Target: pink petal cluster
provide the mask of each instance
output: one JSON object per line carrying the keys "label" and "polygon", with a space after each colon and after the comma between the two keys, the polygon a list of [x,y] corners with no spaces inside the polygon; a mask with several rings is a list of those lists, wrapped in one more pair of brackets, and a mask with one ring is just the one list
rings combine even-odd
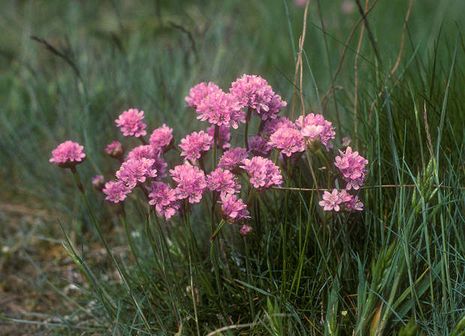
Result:
{"label": "pink petal cluster", "polygon": [[154,147],[157,151],[162,152],[166,150],[172,142],[173,140],[173,129],[164,124],[162,126],[154,130],[151,135],[149,141],[150,145]]}
{"label": "pink petal cluster", "polygon": [[263,136],[267,138],[269,137],[279,129],[282,128],[297,128],[295,124],[289,119],[286,117],[278,117],[274,119],[267,120],[264,124],[262,132]]}
{"label": "pink petal cluster", "polygon": [[323,209],[325,211],[333,211],[338,212],[342,209],[349,211],[363,211],[363,204],[358,198],[358,197],[350,194],[345,190],[341,190],[333,189],[331,192],[327,191],[324,192],[322,201],[319,202],[319,204]]}
{"label": "pink petal cluster", "polygon": [[239,123],[245,123],[245,115],[241,108],[241,106],[233,95],[226,93],[221,90],[217,90],[210,93],[202,99],[195,109],[198,114],[198,120],[207,121],[211,124],[219,126],[228,126],[237,129]]}
{"label": "pink petal cluster", "polygon": [[175,190],[170,187],[165,183],[159,182],[154,182],[151,187],[151,191],[149,195],[149,204],[154,206],[158,215],[164,217],[165,219],[169,219],[175,215],[178,211],[180,206],[176,196]]}
{"label": "pink petal cluster", "polygon": [[241,167],[247,172],[250,178],[250,183],[257,189],[266,189],[272,186],[278,186],[282,184],[283,179],[280,171],[278,167],[270,160],[259,156],[256,156],[251,159],[245,159]]}
{"label": "pink petal cluster", "polygon": [[299,130],[295,129],[296,128],[281,127],[272,134],[268,143],[271,146],[280,150],[282,154],[289,157],[296,153],[305,151],[305,141]]}
{"label": "pink petal cluster", "polygon": [[156,169],[153,169],[154,159],[140,158],[142,159],[129,159],[124,162],[116,173],[117,180],[124,182],[128,187],[132,189],[136,186],[138,182],[143,183],[145,182],[147,178],[152,178],[157,176],[157,172]]}
{"label": "pink petal cluster", "polygon": [[188,135],[182,139],[179,146],[181,149],[181,155],[187,159],[193,162],[200,159],[202,152],[206,152],[212,147],[213,141],[213,137],[209,135],[204,131],[200,131],[198,132],[194,132]]}
{"label": "pink petal cluster", "polygon": [[115,120],[116,125],[120,128],[121,131],[124,136],[129,136],[140,137],[146,135],[146,125],[143,120],[144,118],[144,111],[140,111],[134,108],[130,108],[119,115],[118,119]]}
{"label": "pink petal cluster", "polygon": [[227,221],[232,223],[236,222],[250,218],[249,212],[245,203],[234,194],[221,194],[220,197],[221,209],[223,216]]}
{"label": "pink petal cluster", "polygon": [[121,142],[115,140],[109,144],[105,147],[105,153],[112,157],[116,158],[120,158],[123,156],[124,152],[123,146],[122,146]]}
{"label": "pink petal cluster", "polygon": [[219,161],[218,166],[220,168],[226,169],[232,171],[239,167],[239,166],[244,159],[247,158],[247,153],[246,149],[240,147],[236,147],[228,150],[224,152]]}
{"label": "pink petal cluster", "polygon": [[207,186],[209,190],[218,192],[221,194],[234,194],[240,192],[240,186],[235,176],[231,171],[220,168],[218,168],[213,171],[207,176]]}
{"label": "pink petal cluster", "polygon": [[364,184],[367,171],[368,160],[363,157],[356,151],[354,152],[351,147],[347,147],[345,151],[346,152],[340,151],[340,156],[335,157],[335,166],[338,168],[347,184],[345,189],[349,190],[353,189],[358,190]]}
{"label": "pink petal cluster", "polygon": [[259,135],[254,135],[256,136],[249,137],[248,142],[249,148],[249,152],[253,155],[257,156],[268,157],[272,150],[273,149],[266,139]]}
{"label": "pink petal cluster", "polygon": [[245,237],[245,236],[249,235],[252,231],[253,230],[252,227],[246,224],[245,224],[241,226],[240,231],[239,231],[241,235]]}
{"label": "pink petal cluster", "polygon": [[325,191],[323,195],[323,200],[319,202],[319,205],[326,211],[332,211],[339,212],[341,209],[341,205],[346,202],[350,200],[350,195],[344,190],[340,191],[336,189],[333,189],[332,192]]}
{"label": "pink petal cluster", "polygon": [[205,83],[206,82],[201,82],[190,89],[188,96],[184,99],[189,107],[196,109],[197,107],[204,98],[211,93],[213,93],[221,90],[217,85],[211,82]]}
{"label": "pink petal cluster", "polygon": [[183,164],[179,165],[170,170],[171,177],[177,184],[175,190],[175,194],[177,199],[188,199],[189,203],[193,204],[195,203],[199,203],[202,197],[203,192],[207,186],[204,172],[199,168],[188,163]]}
{"label": "pink petal cluster", "polygon": [[126,185],[123,181],[110,181],[105,184],[105,185],[103,189],[103,192],[106,196],[106,200],[114,203],[118,203],[124,201],[129,193],[131,192],[131,188]]}
{"label": "pink petal cluster", "polygon": [[260,116],[262,120],[272,119],[276,118],[280,110],[288,104],[277,94],[273,90],[266,80],[259,76],[253,75],[244,75],[231,84],[230,92],[240,103],[244,107],[253,110]]}
{"label": "pink petal cluster", "polygon": [[127,156],[127,160],[139,160],[144,158],[153,160],[152,170],[153,169],[157,171],[157,177],[161,177],[165,176],[167,165],[166,161],[163,158],[157,147],[150,145],[141,145],[134,148],[129,152]]}
{"label": "pink petal cluster", "polygon": [[52,149],[51,157],[48,162],[50,162],[64,168],[71,168],[83,162],[86,156],[84,151],[84,147],[78,143],[69,140],[64,142],[59,145],[53,150]]}
{"label": "pink petal cluster", "polygon": [[311,141],[319,140],[327,149],[331,149],[331,145],[330,141],[334,139],[336,134],[331,122],[327,121],[321,114],[310,113],[310,114],[304,116],[300,116],[295,122],[297,126],[300,130],[302,135],[307,139]]}
{"label": "pink petal cluster", "polygon": [[[224,149],[222,150],[230,148],[230,141],[231,137],[230,128],[226,126],[223,125],[219,127],[219,132],[217,142],[217,147]],[[207,129],[207,133],[212,137],[214,138],[215,132],[215,126],[212,126]]]}

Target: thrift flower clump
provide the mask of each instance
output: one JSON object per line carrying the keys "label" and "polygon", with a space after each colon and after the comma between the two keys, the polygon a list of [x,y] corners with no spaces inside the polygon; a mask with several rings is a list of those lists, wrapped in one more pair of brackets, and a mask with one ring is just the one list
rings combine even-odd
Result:
{"label": "thrift flower clump", "polygon": [[[308,186],[295,184],[293,169],[302,169],[298,174],[306,181],[313,181],[307,158],[321,148],[323,154],[332,150],[336,136],[334,125],[320,114],[308,113],[293,120],[278,114],[288,105],[273,89],[264,78],[254,75],[243,75],[233,82],[228,91],[224,91],[214,82],[202,82],[192,87],[185,99],[186,104],[206,126],[187,135],[177,142],[173,134],[173,129],[164,123],[148,133],[148,128],[144,121],[144,111],[133,108],[123,111],[115,121],[123,136],[135,138],[141,142],[134,147],[115,139],[104,148],[106,154],[116,159],[120,165],[111,176],[95,175],[91,182],[94,189],[101,191],[109,203],[121,203],[127,201],[130,195],[135,198],[144,197],[156,215],[166,220],[174,220],[194,210],[194,205],[204,201],[212,212],[212,219],[240,225],[238,231],[244,237],[254,231],[250,220],[253,197],[265,197],[275,189],[286,189],[287,184],[298,190]],[[356,212],[365,209],[358,193],[366,181],[368,161],[349,146],[350,142],[345,141],[338,153],[334,153],[334,169],[328,169],[327,188],[318,204],[323,211],[340,212]],[[64,168],[70,168],[74,174],[78,174],[75,166],[86,159],[83,146],[71,141],[66,141],[53,150],[50,162]],[[232,132],[245,123],[243,132]],[[343,189],[334,189],[341,184]]]}
{"label": "thrift flower clump", "polygon": [[64,168],[74,168],[78,164],[82,163],[86,157],[83,146],[76,142],[70,141],[69,140],[62,143],[55,148],[52,152],[51,158],[48,161],[52,163]]}
{"label": "thrift flower clump", "polygon": [[123,135],[128,137],[130,136],[139,137],[147,135],[146,129],[146,125],[143,120],[144,118],[144,111],[140,111],[134,108],[130,108],[122,113],[115,121],[116,124],[120,129]]}

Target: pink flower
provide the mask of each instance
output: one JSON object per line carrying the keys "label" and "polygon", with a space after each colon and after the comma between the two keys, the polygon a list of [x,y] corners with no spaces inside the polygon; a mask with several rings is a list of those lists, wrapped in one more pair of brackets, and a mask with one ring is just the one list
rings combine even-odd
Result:
{"label": "pink flower", "polygon": [[224,152],[224,153],[220,159],[218,165],[219,168],[227,169],[232,171],[235,170],[244,159],[247,158],[247,153],[246,149],[240,147],[236,147],[228,150]]}
{"label": "pink flower", "polygon": [[176,197],[176,193],[174,189],[170,188],[167,184],[160,182],[156,182],[152,184],[151,191],[149,195],[149,204],[154,206],[158,215],[164,217],[165,219],[169,219],[177,213],[179,209],[179,203]]}
{"label": "pink flower", "polygon": [[118,203],[124,201],[131,190],[124,182],[120,181],[110,181],[105,184],[103,191],[106,196],[106,200],[114,203]]}
{"label": "pink flower", "polygon": [[222,194],[227,193],[233,194],[240,192],[240,186],[237,181],[234,175],[231,171],[222,169],[223,168],[218,168],[213,171],[207,176],[207,186],[209,190],[218,192]]}
{"label": "pink flower", "polygon": [[157,151],[162,152],[167,149],[172,142],[173,140],[173,129],[164,124],[162,126],[154,130],[151,135],[149,141],[150,145],[154,147]]}
{"label": "pink flower", "polygon": [[192,165],[188,163],[184,163],[175,167],[170,172],[173,180],[177,183],[177,187],[175,189],[176,199],[188,199],[189,203],[193,204],[195,203],[199,203],[202,197],[203,192],[207,185],[206,184],[205,176],[204,172],[197,167]]}
{"label": "pink flower", "polygon": [[213,138],[204,131],[200,131],[198,132],[194,132],[188,135],[182,139],[179,146],[181,149],[181,155],[187,159],[193,162],[201,158],[201,153],[209,150],[212,146],[213,142]]}
{"label": "pink flower", "polygon": [[240,122],[245,123],[245,115],[241,108],[241,106],[235,97],[230,94],[224,93],[221,89],[210,93],[202,99],[195,109],[198,114],[198,120],[207,121],[211,124],[219,126],[225,126],[237,129]]}
{"label": "pink flower", "polygon": [[282,176],[278,167],[270,160],[259,156],[256,156],[251,159],[247,159],[243,160],[243,165],[240,167],[246,170],[250,178],[250,183],[257,189],[264,189],[268,188],[272,186],[278,186],[282,184]]}
{"label": "pink flower", "polygon": [[156,177],[157,173],[156,169],[152,168],[154,161],[153,159],[142,158],[140,159],[129,159],[124,162],[116,173],[116,177],[121,181],[125,183],[128,187],[132,189],[136,186],[138,182],[143,183],[149,178]]}
{"label": "pink flower", "polygon": [[196,109],[197,107],[204,98],[211,93],[217,92],[218,91],[222,91],[216,84],[211,82],[205,83],[206,82],[201,82],[190,89],[189,93],[185,100],[188,106],[193,108]]}
{"label": "pink flower", "polygon": [[105,184],[105,181],[104,176],[100,175],[95,175],[97,176],[92,177],[92,185],[95,189],[100,190],[102,190]]}
{"label": "pink flower", "polygon": [[122,113],[120,115],[115,121],[116,125],[120,128],[121,131],[124,136],[129,136],[140,137],[146,135],[146,125],[143,121],[144,117],[144,111],[140,111],[134,108],[130,108]]}
{"label": "pink flower", "polygon": [[277,117],[276,119],[272,119],[268,120],[265,122],[263,127],[262,134],[265,138],[268,138],[276,131],[281,128],[297,128],[295,124],[290,120],[286,117]]}
{"label": "pink flower", "polygon": [[257,156],[268,157],[272,150],[273,149],[266,139],[259,135],[254,135],[256,136],[249,137],[248,142],[249,148],[249,152],[253,155]]}
{"label": "pink flower", "polygon": [[348,190],[354,189],[357,190],[364,184],[366,176],[368,160],[361,156],[359,154],[357,151],[353,152],[351,147],[347,147],[346,152],[340,151],[340,156],[335,157],[335,165],[341,173],[344,179],[347,183],[346,188]]}
{"label": "pink flower", "polygon": [[79,164],[83,162],[86,156],[84,151],[84,147],[78,143],[69,140],[62,143],[55,148],[52,152],[51,159],[50,157],[49,162],[53,163],[63,168],[72,168]]}
{"label": "pink flower", "polygon": [[221,210],[224,217],[227,221],[232,223],[235,222],[250,218],[249,212],[245,203],[234,194],[222,194],[220,196]]}
{"label": "pink flower", "polygon": [[331,122],[325,120],[323,116],[320,114],[311,113],[305,116],[301,116],[296,120],[296,124],[299,129],[304,137],[310,141],[318,140],[329,150],[332,146],[329,142],[334,139],[336,134]]}
{"label": "pink flower", "polygon": [[323,195],[323,200],[319,202],[319,206],[323,207],[324,211],[333,211],[338,212],[342,209],[349,211],[363,211],[363,203],[359,200],[358,196],[351,195],[345,190],[341,190],[333,189],[332,192],[325,191]]}
{"label": "pink flower", "polygon": [[110,156],[115,158],[119,158],[123,156],[124,152],[124,150],[122,144],[118,141],[116,140],[112,142],[105,147],[105,152]]}
{"label": "pink flower", "polygon": [[364,207],[364,204],[359,200],[358,196],[349,195],[351,196],[350,200],[346,202],[345,206],[348,211],[363,211]]}
{"label": "pink flower", "polygon": [[241,226],[240,230],[240,234],[245,237],[245,236],[249,235],[252,231],[253,229],[249,225],[245,224]]}
{"label": "pink flower", "polygon": [[345,190],[341,191],[336,190],[338,189],[333,189],[332,192],[325,191],[323,195],[323,200],[319,202],[319,206],[323,207],[324,211],[332,211],[339,212],[341,209],[341,205],[342,205],[347,202],[350,201],[351,197]]}
{"label": "pink flower", "polygon": [[281,127],[271,135],[270,140],[268,144],[280,150],[282,154],[289,157],[296,153],[305,151],[305,143],[304,138],[298,130],[293,128]]}
{"label": "pink flower", "polygon": [[276,118],[279,111],[287,105],[285,101],[282,100],[280,96],[276,94],[266,80],[259,76],[253,75],[244,75],[231,84],[230,92],[240,103],[243,107],[254,110],[263,120],[272,119]]}
{"label": "pink flower", "polygon": [[[223,125],[219,127],[219,133],[217,141],[217,147],[224,149],[226,149],[230,148],[230,138],[231,140],[230,128],[226,126]],[[215,126],[212,126],[207,129],[207,133],[213,138],[214,138],[215,130]]]}
{"label": "pink flower", "polygon": [[134,148],[129,152],[127,156],[127,160],[139,160],[143,158],[153,160],[152,170],[154,168],[157,172],[157,177],[159,178],[165,176],[167,165],[166,161],[164,160],[159,151],[159,149],[154,146],[150,145],[141,145]]}

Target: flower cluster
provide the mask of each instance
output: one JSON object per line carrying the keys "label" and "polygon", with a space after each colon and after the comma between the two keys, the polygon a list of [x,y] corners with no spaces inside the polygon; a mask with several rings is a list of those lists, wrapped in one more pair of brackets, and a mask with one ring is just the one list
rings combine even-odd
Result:
{"label": "flower cluster", "polygon": [[359,200],[358,196],[349,194],[346,190],[340,190],[334,189],[330,192],[326,191],[324,192],[322,201],[319,202],[320,206],[326,211],[332,211],[339,212],[343,208],[348,211],[363,211],[363,203]]}
{"label": "flower cluster", "polygon": [[192,165],[188,163],[184,163],[175,167],[170,172],[172,179],[176,182],[175,195],[179,200],[186,199],[192,204],[200,202],[203,193],[207,185],[206,181],[205,174],[200,168]]}
{"label": "flower cluster", "polygon": [[301,116],[296,120],[296,124],[300,131],[302,135],[310,142],[317,140],[319,140],[327,149],[331,149],[331,145],[330,141],[334,139],[336,134],[331,122],[325,120],[323,116],[319,114],[311,113],[305,116]]}
{"label": "flower cluster", "polygon": [[244,159],[241,167],[247,172],[250,178],[250,182],[254,188],[261,190],[269,188],[273,186],[280,186],[283,181],[281,173],[279,168],[270,160],[266,158],[260,156],[256,156],[251,159]]}
{"label": "flower cluster", "polygon": [[124,136],[129,136],[140,137],[146,135],[146,125],[143,120],[144,118],[144,111],[140,111],[134,108],[130,108],[122,113],[120,115],[115,121],[116,125],[120,128],[121,131]]}
{"label": "flower cluster", "polygon": [[[108,180],[102,175],[95,176],[91,181],[95,189],[102,191],[108,201],[114,203],[124,202],[135,189],[140,189],[157,215],[167,220],[191,210],[191,205],[200,203],[207,193],[213,202],[212,211],[217,211],[223,220],[229,223],[241,223],[240,234],[245,236],[254,230],[247,221],[251,218],[246,201],[254,188],[260,192],[281,186],[284,180],[279,164],[287,159],[292,159],[291,163],[297,163],[319,146],[323,146],[329,152],[332,148],[336,133],[332,123],[319,114],[310,113],[299,117],[294,121],[278,114],[287,104],[262,77],[254,75],[243,75],[232,83],[228,91],[224,91],[213,82],[202,82],[191,88],[185,100],[187,106],[195,110],[198,119],[209,124],[204,129],[192,132],[176,143],[173,134],[173,129],[164,124],[148,133],[143,111],[132,108],[122,112],[115,121],[123,136],[137,138],[142,143],[131,148],[125,147],[116,139],[105,147],[105,152],[120,162],[120,167],[116,170],[112,179]],[[368,161],[348,147],[336,157],[334,164],[345,183],[344,190],[325,191],[319,204],[326,211],[363,211],[363,204],[356,193],[365,182]],[[50,162],[69,169],[76,173],[75,165],[82,162],[86,156],[82,146],[72,141],[66,141],[53,150]],[[237,139],[230,133],[243,123],[247,123],[246,130],[259,124],[255,133],[244,132],[243,147],[230,147]],[[342,181],[334,181],[337,186]],[[294,168],[285,165],[286,169]],[[255,117],[257,122],[251,123]]]}
{"label": "flower cluster", "polygon": [[64,168],[72,168],[79,164],[83,162],[86,156],[84,151],[84,147],[78,143],[69,140],[62,143],[58,146],[52,151],[52,155],[49,161],[50,162]]}
{"label": "flower cluster", "polygon": [[181,140],[181,144],[178,146],[182,149],[181,155],[190,161],[194,162],[201,158],[202,151],[203,152],[209,151],[213,144],[213,137],[203,131],[198,132],[194,132],[188,135]]}
{"label": "flower cluster", "polygon": [[287,105],[278,94],[276,94],[266,80],[259,76],[253,75],[244,75],[231,84],[230,92],[242,106],[253,111],[259,115],[262,120],[272,119],[276,118],[281,109]]}
{"label": "flower cluster", "polygon": [[340,151],[340,156],[335,157],[335,166],[338,168],[347,184],[345,189],[349,190],[353,189],[358,191],[365,181],[367,169],[366,168],[368,161],[363,157],[356,151],[354,152],[351,147],[347,147],[345,151],[346,152]]}

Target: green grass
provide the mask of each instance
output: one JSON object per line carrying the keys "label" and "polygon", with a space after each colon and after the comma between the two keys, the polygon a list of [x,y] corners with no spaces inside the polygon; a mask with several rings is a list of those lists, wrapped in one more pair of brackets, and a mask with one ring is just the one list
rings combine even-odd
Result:
{"label": "green grass", "polygon": [[[370,160],[370,175],[362,194],[366,209],[362,214],[327,215],[320,211],[317,192],[274,191],[255,198],[252,225],[261,230],[244,242],[230,226],[222,232],[218,287],[209,254],[209,213],[198,208],[189,220],[194,238],[181,220],[170,226],[156,220],[139,197],[129,202],[126,223],[121,222],[97,194],[88,191],[89,207],[75,190],[71,175],[48,164],[49,151],[59,142],[69,137],[85,144],[89,159],[80,171],[87,184],[91,176],[101,172],[109,175],[114,168],[102,153],[103,146],[117,136],[113,121],[128,104],[143,108],[151,128],[164,122],[174,127],[177,139],[201,125],[184,105],[183,98],[192,84],[209,79],[225,87],[241,73],[260,73],[291,105],[287,112],[299,110],[298,100],[292,105],[296,51],[303,21],[303,9],[295,8],[291,1],[169,1],[143,2],[113,1],[108,3],[51,1],[2,4],[0,48],[0,200],[35,203],[51,214],[40,230],[49,236],[65,240],[65,246],[88,281],[78,298],[63,299],[75,312],[49,328],[57,334],[92,334],[139,335],[156,334],[203,335],[229,325],[223,335],[428,335],[465,335],[465,212],[465,100],[462,95],[465,84],[463,1],[416,1],[405,30],[402,26],[408,5],[407,1],[369,1],[374,7],[368,16],[370,32],[365,29],[358,58],[357,43],[363,24],[356,7],[352,14],[343,14],[340,1],[311,1],[303,59],[303,93],[307,110],[319,110],[336,125],[339,139],[350,135],[353,145]],[[97,265],[90,255],[90,244],[78,245],[74,236],[81,226],[95,224],[91,212],[109,245],[104,266]],[[64,60],[30,38],[37,35],[66,55]],[[405,43],[399,67],[391,76],[403,35]],[[300,167],[305,187],[313,187],[307,167]],[[12,245],[13,238],[2,233],[0,245]],[[358,85],[356,89],[354,65],[358,61]],[[127,247],[124,253],[114,252],[119,245]],[[28,317],[2,316],[24,321]],[[102,243],[94,229],[92,238]],[[353,39],[347,39],[355,25]]]}

